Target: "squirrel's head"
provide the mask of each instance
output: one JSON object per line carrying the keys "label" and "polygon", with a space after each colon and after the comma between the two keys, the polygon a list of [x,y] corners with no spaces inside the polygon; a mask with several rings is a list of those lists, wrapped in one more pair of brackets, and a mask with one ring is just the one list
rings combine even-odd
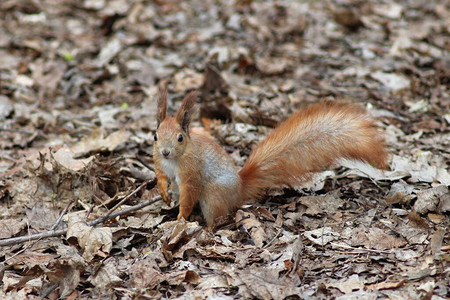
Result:
{"label": "squirrel's head", "polygon": [[163,159],[178,159],[184,153],[189,142],[190,142],[189,129],[192,113],[197,97],[197,92],[191,92],[185,96],[175,118],[166,116],[167,104],[167,88],[161,88],[158,97],[157,126],[157,130],[154,136],[154,150],[158,152]]}

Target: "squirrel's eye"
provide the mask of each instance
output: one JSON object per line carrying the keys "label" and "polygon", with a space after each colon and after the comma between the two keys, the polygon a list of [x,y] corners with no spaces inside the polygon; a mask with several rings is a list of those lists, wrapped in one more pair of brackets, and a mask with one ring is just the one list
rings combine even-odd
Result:
{"label": "squirrel's eye", "polygon": [[178,142],[182,143],[181,142],[183,141],[183,137],[180,133],[178,137]]}
{"label": "squirrel's eye", "polygon": [[157,141],[157,134],[154,134],[154,141]]}

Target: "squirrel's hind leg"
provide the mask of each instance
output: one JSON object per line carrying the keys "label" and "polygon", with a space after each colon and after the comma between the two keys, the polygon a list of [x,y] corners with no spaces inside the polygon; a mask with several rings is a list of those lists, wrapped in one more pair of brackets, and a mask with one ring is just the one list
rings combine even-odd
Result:
{"label": "squirrel's hind leg", "polygon": [[213,228],[215,224],[215,220],[220,217],[224,217],[233,211],[241,205],[240,201],[240,196],[236,192],[236,187],[227,187],[215,185],[207,185],[204,189],[200,198],[200,204],[203,215],[209,228]]}

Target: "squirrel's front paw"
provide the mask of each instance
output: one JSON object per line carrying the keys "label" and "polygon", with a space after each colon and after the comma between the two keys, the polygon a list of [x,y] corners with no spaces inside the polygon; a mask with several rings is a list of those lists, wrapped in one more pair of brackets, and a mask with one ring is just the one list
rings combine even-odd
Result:
{"label": "squirrel's front paw", "polygon": [[169,206],[170,206],[171,200],[171,195],[166,191],[161,191],[161,196],[163,201]]}

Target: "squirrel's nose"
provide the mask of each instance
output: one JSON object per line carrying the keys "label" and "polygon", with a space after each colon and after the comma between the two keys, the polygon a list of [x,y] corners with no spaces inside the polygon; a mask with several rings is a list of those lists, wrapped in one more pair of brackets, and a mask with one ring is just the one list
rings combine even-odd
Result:
{"label": "squirrel's nose", "polygon": [[168,157],[170,153],[171,152],[167,149],[163,149],[162,152],[162,154],[164,157]]}

